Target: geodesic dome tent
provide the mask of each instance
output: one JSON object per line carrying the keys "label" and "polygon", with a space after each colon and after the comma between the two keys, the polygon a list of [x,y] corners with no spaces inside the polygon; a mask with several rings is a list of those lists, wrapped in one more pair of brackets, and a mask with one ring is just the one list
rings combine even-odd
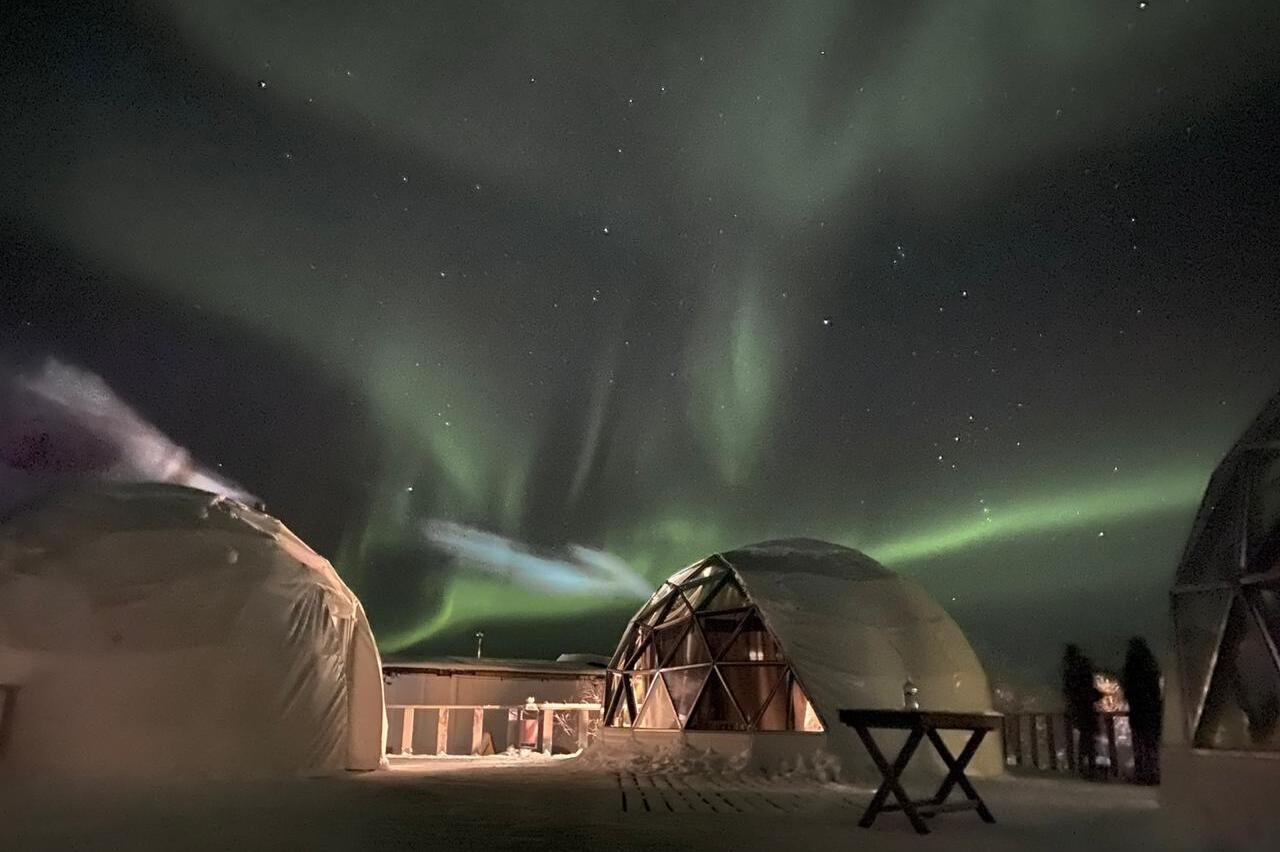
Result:
{"label": "geodesic dome tent", "polygon": [[378,767],[386,737],[380,660],[363,608],[330,565],[275,519],[235,501],[182,486],[147,484],[104,486],[59,493],[0,524],[0,681],[9,697],[0,772],[76,775],[192,774],[228,777],[281,774],[320,774]]}
{"label": "geodesic dome tent", "polygon": [[1226,849],[1280,849],[1280,817],[1275,806],[1275,793],[1280,787],[1280,602],[1280,395],[1271,401],[1224,458],[1210,480],[1177,571],[1171,597],[1174,665],[1166,666],[1165,709],[1160,772],[1160,796],[1167,812],[1192,822],[1190,827]]}
{"label": "geodesic dome tent", "polygon": [[1280,397],[1274,398],[1229,452],[1211,478],[1176,575],[1171,604],[1179,678],[1182,732],[1193,747],[1245,751],[1280,751],[1280,585]]}
{"label": "geodesic dome tent", "polygon": [[[904,683],[909,679],[918,686],[922,707],[939,710],[988,711],[992,705],[986,674],[959,627],[916,582],[894,574],[859,551],[820,541],[796,539],[761,543],[708,557],[672,575],[630,621],[607,671],[604,739],[664,747],[674,734],[699,748],[760,752],[759,763],[769,764],[779,755],[825,751],[836,754],[850,776],[871,778],[874,771],[859,742],[838,720],[839,708],[902,708]],[[995,774],[1001,770],[998,742],[986,744],[971,765],[979,773]],[[724,744],[719,734],[742,734]]]}

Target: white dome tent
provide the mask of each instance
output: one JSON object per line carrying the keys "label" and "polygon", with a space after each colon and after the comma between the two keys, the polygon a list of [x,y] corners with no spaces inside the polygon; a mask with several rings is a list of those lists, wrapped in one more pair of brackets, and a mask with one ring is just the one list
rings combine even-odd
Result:
{"label": "white dome tent", "polygon": [[[856,550],[810,539],[771,541],[708,557],[672,575],[630,622],[609,668],[601,750],[631,753],[685,747],[732,756],[761,768],[773,768],[806,756],[821,761],[835,755],[849,779],[875,780],[879,777],[853,732],[838,722],[839,708],[902,708],[904,685],[909,678],[918,688],[922,708],[937,710],[990,711],[991,699],[986,673],[957,624],[914,581],[896,575]],[[970,766],[977,775],[998,774],[1002,769],[999,742],[987,740]],[[912,766],[918,773],[942,771],[941,761],[921,751]],[[885,745],[902,737],[884,734]]]}
{"label": "white dome tent", "polygon": [[146,484],[96,487],[57,494],[0,525],[0,682],[11,696],[0,773],[100,776],[195,775],[218,777],[293,774],[310,775],[377,768],[386,739],[380,659],[361,604],[328,563],[273,518],[233,500],[182,486]]}

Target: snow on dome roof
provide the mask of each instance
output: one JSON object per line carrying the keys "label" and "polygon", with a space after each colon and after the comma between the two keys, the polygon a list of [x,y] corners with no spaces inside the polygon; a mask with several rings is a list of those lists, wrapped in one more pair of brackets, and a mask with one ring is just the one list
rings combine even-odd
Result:
{"label": "snow on dome roof", "polygon": [[[103,529],[123,530],[219,528],[228,531],[248,532],[259,527],[247,525],[236,513],[228,511],[232,505],[263,518],[268,517],[228,498],[189,487],[164,483],[95,483],[54,493],[19,511],[3,523],[5,531],[18,530],[27,535],[56,530],[59,538],[76,540],[81,537],[99,534]],[[221,511],[211,512],[217,506]]]}
{"label": "snow on dome roof", "polygon": [[789,538],[761,542],[719,554],[738,570],[750,574],[759,571],[812,574],[836,577],[851,581],[878,579],[895,576],[890,571],[868,556],[857,550],[833,543],[807,538]]}
{"label": "snow on dome roof", "polygon": [[[0,569],[28,575],[56,573],[60,579],[99,589],[177,579],[182,573],[220,571],[230,576],[261,572],[266,561],[241,559],[250,552],[278,551],[331,593],[337,616],[349,616],[355,600],[330,563],[304,543],[277,519],[228,497],[180,485],[161,483],[116,484],[99,483],[54,493],[0,524]],[[80,551],[111,553],[112,559],[70,558]],[[175,546],[180,547],[184,558],[158,558],[172,553]]]}

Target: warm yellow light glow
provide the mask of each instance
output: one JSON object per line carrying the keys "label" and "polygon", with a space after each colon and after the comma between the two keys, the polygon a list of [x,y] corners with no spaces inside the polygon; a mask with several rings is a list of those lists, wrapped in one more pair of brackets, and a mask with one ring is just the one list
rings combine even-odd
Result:
{"label": "warm yellow light glow", "polygon": [[824,728],[815,711],[810,702],[806,700],[804,703],[803,726],[803,730],[807,732],[824,732]]}

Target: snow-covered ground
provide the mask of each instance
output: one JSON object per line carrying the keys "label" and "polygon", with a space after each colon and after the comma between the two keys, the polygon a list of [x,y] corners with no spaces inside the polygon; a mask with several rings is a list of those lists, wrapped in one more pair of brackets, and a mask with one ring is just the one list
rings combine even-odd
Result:
{"label": "snow-covered ground", "polygon": [[162,850],[533,849],[543,850],[694,849],[1041,850],[1210,850],[1218,847],[1201,841],[1158,806],[1152,789],[1061,780],[1008,777],[978,784],[999,823],[987,826],[969,812],[936,817],[930,837],[915,836],[901,814],[885,814],[868,831],[855,825],[871,791],[795,777],[770,779],[737,773],[703,772],[640,773],[560,758],[396,759],[389,770],[334,779],[245,782],[191,782],[155,784],[0,782],[0,850]]}

